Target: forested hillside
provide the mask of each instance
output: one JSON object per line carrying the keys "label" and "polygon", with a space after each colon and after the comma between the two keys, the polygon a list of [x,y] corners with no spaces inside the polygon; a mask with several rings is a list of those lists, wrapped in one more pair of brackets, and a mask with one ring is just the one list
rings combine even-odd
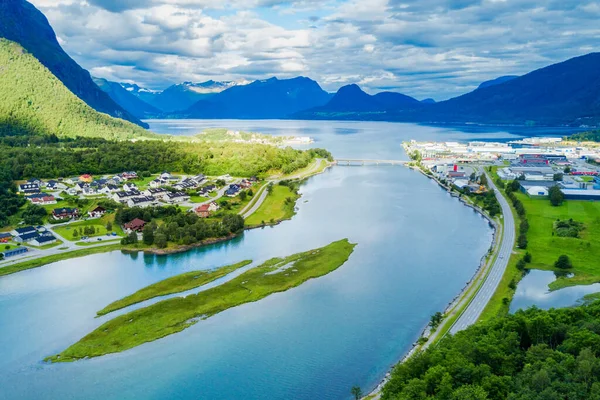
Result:
{"label": "forested hillside", "polygon": [[78,136],[101,137],[108,139],[129,139],[141,137],[159,137],[134,124],[120,119],[116,119],[94,110],[65,87],[62,82],[36,59],[19,45],[4,39],[0,39],[0,136],[29,135],[55,135],[59,137],[74,137]]}
{"label": "forested hillside", "polygon": [[165,170],[188,173],[203,173],[209,175],[231,174],[237,176],[261,175],[271,171],[279,171],[288,173],[307,166],[314,157],[322,157],[327,158],[328,154],[322,150],[303,151],[266,145],[223,142],[208,143],[204,142],[194,143],[167,141],[109,141],[93,138],[59,139],[55,137],[9,137],[0,139],[0,172],[3,168],[16,180],[30,177],[45,178],[67,177],[84,173],[97,174],[117,173],[130,170],[157,173]]}
{"label": "forested hillside", "polygon": [[600,301],[588,306],[545,311],[534,308],[483,324],[478,324],[445,340],[394,368],[390,381],[384,388],[383,400],[399,399],[502,400],[508,399],[519,400],[600,400]]}
{"label": "forested hillside", "polygon": [[117,104],[93,82],[88,71],[79,66],[62,48],[58,41],[55,33],[45,16],[32,4],[24,0],[1,0],[0,5],[0,37],[18,43],[36,58],[74,94],[95,110],[133,122],[144,127],[148,127]]}

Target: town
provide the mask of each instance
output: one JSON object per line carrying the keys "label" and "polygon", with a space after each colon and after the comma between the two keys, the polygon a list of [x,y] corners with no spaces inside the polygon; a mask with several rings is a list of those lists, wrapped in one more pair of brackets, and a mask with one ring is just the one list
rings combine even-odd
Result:
{"label": "town", "polygon": [[133,232],[140,237],[146,221],[136,218],[120,226],[114,223],[114,211],[118,208],[136,208],[145,209],[174,206],[187,213],[193,213],[203,219],[208,219],[223,207],[236,211],[235,205],[242,204],[241,197],[244,201],[254,195],[252,187],[258,185],[259,179],[255,177],[240,179],[229,176],[209,177],[201,174],[189,176],[164,172],[156,175],[127,171],[119,174],[96,177],[89,174],[74,177],[45,180],[33,178],[23,182],[17,182],[18,192],[31,204],[26,210],[27,215],[9,231],[0,232],[0,260],[11,261],[31,258],[32,251],[37,256],[54,254],[59,251],[74,250],[79,246],[94,247],[115,243]]}
{"label": "town", "polygon": [[421,142],[413,141],[404,144],[406,152],[423,167],[440,181],[448,184],[458,190],[471,192],[480,190],[472,170],[477,166],[496,166],[498,176],[504,180],[518,180],[521,191],[531,197],[548,197],[550,188],[558,186],[566,199],[577,200],[600,200],[600,148],[595,146],[585,146],[578,143],[566,142],[559,138],[529,138],[505,143],[487,142],[471,142],[467,143],[447,142]]}

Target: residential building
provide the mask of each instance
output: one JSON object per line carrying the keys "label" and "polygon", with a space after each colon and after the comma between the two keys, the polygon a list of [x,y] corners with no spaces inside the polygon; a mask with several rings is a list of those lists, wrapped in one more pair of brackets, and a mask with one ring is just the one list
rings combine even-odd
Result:
{"label": "residential building", "polygon": [[235,197],[241,190],[241,186],[236,184],[231,184],[227,190],[225,191],[225,195],[229,197]]}
{"label": "residential building", "polygon": [[162,195],[162,200],[169,203],[178,203],[188,201],[190,200],[190,196],[183,192],[167,192]]}
{"label": "residential building", "polygon": [[79,177],[79,182],[89,183],[93,182],[93,176],[89,174],[84,174],[80,176]]}
{"label": "residential building", "polygon": [[39,205],[47,205],[56,204],[57,202],[54,196],[50,194],[40,193],[38,194],[33,194],[25,197],[31,202],[31,203]]}
{"label": "residential building", "polygon": [[92,218],[99,218],[106,214],[106,209],[100,206],[98,206],[92,210],[88,212],[88,215]]}
{"label": "residential building", "polygon": [[28,194],[39,193],[40,191],[40,187],[38,184],[30,183],[25,183],[27,184],[23,184],[19,185],[19,191],[22,193]]}
{"label": "residential building", "polygon": [[118,202],[127,203],[128,200],[135,197],[140,197],[141,193],[140,192],[136,190],[131,190],[133,191],[122,191],[114,193],[112,197],[113,200]]}
{"label": "residential building", "polygon": [[60,219],[65,219],[78,218],[79,216],[79,210],[76,208],[57,208],[53,210],[52,214],[54,218],[55,219],[59,220]]}
{"label": "residential building", "polygon": [[46,234],[42,235],[37,235],[39,236],[30,241],[31,244],[35,246],[42,246],[52,244],[56,242],[57,242],[57,238],[51,234]]}
{"label": "residential building", "polygon": [[121,176],[124,180],[128,180],[137,179],[138,177],[137,173],[133,171],[129,171],[127,172],[123,172],[121,175]]}
{"label": "residential building", "polygon": [[17,228],[10,232],[12,236],[19,236],[25,234],[36,232],[36,228],[32,226],[26,226],[28,227]]}
{"label": "residential building", "polygon": [[169,183],[169,181],[165,179],[159,178],[157,178],[149,183],[149,187],[152,188],[159,188],[163,186],[167,186]]}
{"label": "residential building", "polygon": [[37,178],[31,178],[27,180],[28,185],[29,184],[33,184],[37,185],[41,187],[43,186],[43,181]]}
{"label": "residential building", "polygon": [[167,190],[163,188],[149,188],[144,191],[143,194],[147,196],[162,197],[163,194],[167,192]]}
{"label": "residential building", "polygon": [[126,233],[137,232],[141,232],[146,224],[146,222],[138,218],[136,218],[130,222],[123,225],[123,227]]}
{"label": "residential building", "polygon": [[194,212],[201,218],[207,218],[211,215],[210,214],[209,204],[204,204],[194,209]]}
{"label": "residential building", "polygon": [[130,207],[142,207],[142,208],[146,207],[151,206],[155,203],[156,203],[156,198],[152,196],[141,196],[137,197],[133,197],[129,199],[128,198],[127,205]]}
{"label": "residential building", "polygon": [[213,191],[217,189],[215,185],[209,185],[204,187],[203,187],[198,190],[198,195],[202,196],[206,196]]}
{"label": "residential building", "polygon": [[138,190],[138,187],[134,184],[136,183],[127,183],[123,185],[123,190],[125,191],[129,191]]}
{"label": "residential building", "polygon": [[38,238],[41,235],[36,231],[35,231],[28,233],[24,233],[20,235],[15,237],[14,240],[18,243],[28,243]]}

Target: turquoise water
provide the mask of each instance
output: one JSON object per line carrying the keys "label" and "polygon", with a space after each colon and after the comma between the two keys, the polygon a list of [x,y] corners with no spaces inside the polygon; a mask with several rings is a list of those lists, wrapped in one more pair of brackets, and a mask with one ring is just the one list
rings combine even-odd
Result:
{"label": "turquoise water", "polygon": [[[473,274],[491,242],[492,232],[485,220],[418,173],[402,167],[336,167],[308,181],[301,189],[303,196],[298,203],[298,215],[276,227],[250,231],[234,241],[171,256],[127,255],[115,252],[68,260],[0,279],[0,399],[347,399],[352,386],[359,385],[366,391],[376,385],[387,371],[410,347],[433,313],[443,310]],[[283,256],[321,246],[345,237],[359,244],[348,262],[334,273],[260,301],[228,310],[179,333],[119,354],[67,364],[50,365],[40,362],[44,357],[60,351],[94,329],[111,316],[95,319],[94,313],[111,302],[149,284],[186,271],[215,267],[252,258],[256,264],[274,256]],[[331,149],[336,156],[374,158],[405,158],[399,143],[410,138],[460,140],[511,137],[505,133],[470,133],[404,124],[276,121],[229,121],[220,123],[241,130],[234,123],[272,134],[297,134],[314,136],[318,145]]]}

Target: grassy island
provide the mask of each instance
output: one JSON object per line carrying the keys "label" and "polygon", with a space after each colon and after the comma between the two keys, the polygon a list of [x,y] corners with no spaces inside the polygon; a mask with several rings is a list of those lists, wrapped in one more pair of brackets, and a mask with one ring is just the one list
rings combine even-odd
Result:
{"label": "grassy island", "polygon": [[112,303],[97,313],[98,317],[112,312],[153,298],[186,291],[202,286],[237,270],[252,263],[252,260],[246,260],[239,263],[208,271],[192,271],[169,278],[146,287],[138,291],[133,294]]}
{"label": "grassy island", "polygon": [[66,362],[91,357],[96,357],[111,353],[117,353],[186,329],[202,319],[206,319],[220,312],[243,304],[260,300],[274,293],[285,291],[298,286],[307,280],[323,276],[337,269],[347,261],[356,245],[351,243],[346,238],[332,243],[322,248],[316,249],[282,258],[274,258],[255,268],[250,269],[239,276],[219,286],[185,297],[178,297],[162,301],[147,307],[130,312],[107,322],[58,355],[48,357],[46,361],[57,362]]}

